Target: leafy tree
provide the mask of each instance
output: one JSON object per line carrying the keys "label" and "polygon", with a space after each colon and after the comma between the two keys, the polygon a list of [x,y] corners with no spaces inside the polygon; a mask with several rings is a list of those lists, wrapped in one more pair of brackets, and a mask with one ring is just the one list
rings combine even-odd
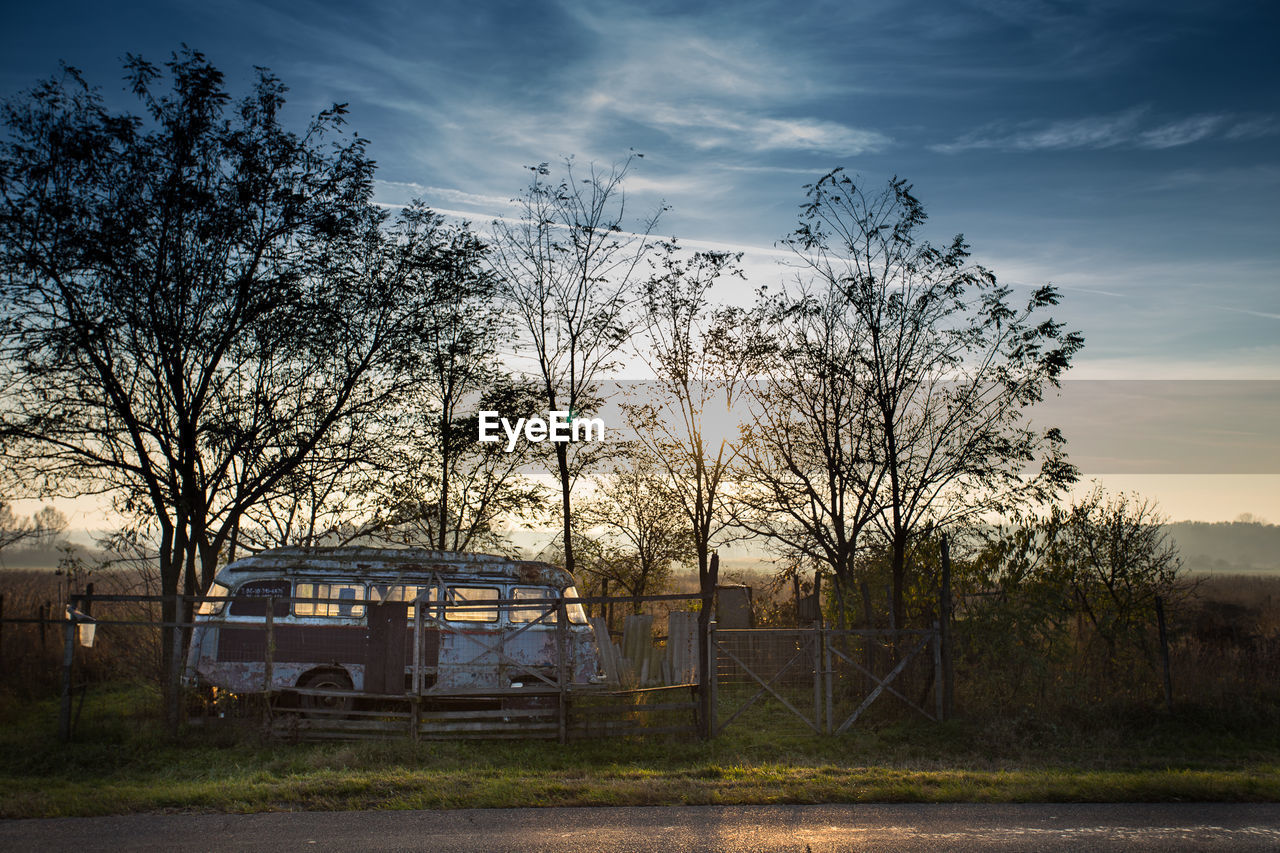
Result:
{"label": "leafy tree", "polygon": [[378,481],[379,461],[386,455],[388,436],[380,429],[383,414],[367,412],[354,415],[325,432],[311,452],[277,482],[262,499],[246,508],[231,536],[226,555],[227,562],[235,560],[241,550],[253,551],[290,545],[308,547],[346,542],[366,527],[360,503],[370,483]]}
{"label": "leafy tree", "polygon": [[[1131,678],[1130,661],[1154,668],[1155,597],[1160,596],[1173,608],[1191,588],[1181,573],[1181,558],[1153,502],[1124,495],[1108,496],[1098,487],[1069,507],[1054,505],[1044,515],[992,533],[973,561],[959,563],[957,586],[966,604],[960,609],[971,655],[985,653],[999,661],[1009,680],[1001,689],[1014,696],[1026,685],[1037,687],[1042,698],[1053,679],[1074,668],[1076,679]],[[1127,691],[1129,684],[1118,682],[1112,687]]]}
{"label": "leafy tree", "polygon": [[[1065,460],[1062,437],[1056,429],[1034,430],[1027,421],[1028,411],[1059,378],[1084,340],[1044,314],[1060,300],[1055,287],[1035,288],[1022,306],[1012,303],[1013,288],[998,284],[994,273],[969,261],[969,247],[961,235],[937,248],[919,235],[927,215],[908,183],[894,177],[882,191],[868,193],[838,168],[810,186],[798,229],[787,241],[803,274],[842,294],[847,325],[856,337],[855,379],[877,433],[875,455],[884,472],[875,498],[884,510],[875,520],[891,546],[894,624],[903,627],[908,545],[913,536],[932,525],[968,523],[990,513],[1007,512],[1030,501],[1046,501],[1077,476]],[[1026,468],[1037,465],[1038,471],[1026,477]]]}
{"label": "leafy tree", "polygon": [[[728,431],[732,410],[744,392],[753,364],[753,339],[734,334],[745,318],[739,309],[711,305],[710,290],[723,279],[741,277],[739,253],[699,252],[684,256],[674,239],[664,243],[643,292],[643,323],[649,341],[648,362],[655,375],[653,400],[627,407],[649,456],[663,468],[668,489],[684,517],[696,560],[703,603],[699,613],[699,659],[709,660],[709,630],[719,562],[711,548],[732,522],[728,479],[738,452]],[[710,693],[700,695],[700,711],[704,734],[708,737],[713,713]]]}
{"label": "leafy tree", "polygon": [[422,314],[422,329],[413,351],[406,354],[413,378],[395,407],[371,414],[330,432],[311,455],[280,484],[276,493],[249,512],[254,523],[241,531],[259,547],[276,544],[343,543],[365,538],[447,550],[510,549],[498,526],[507,521],[530,521],[539,516],[543,490],[521,474],[532,456],[523,444],[509,455],[498,446],[477,442],[477,410],[495,410],[514,420],[537,411],[537,389],[506,374],[497,362],[509,320],[498,297],[497,282],[485,263],[487,248],[465,223],[455,227],[417,202],[401,213],[401,219],[436,234],[435,250],[411,271],[414,287],[426,294]]}
{"label": "leafy tree", "polygon": [[[0,313],[5,319],[1,347],[13,373],[7,384],[2,428],[22,450],[17,462],[29,479],[49,490],[111,494],[118,510],[155,532],[163,593],[196,592],[205,587],[246,512],[271,496],[326,438],[396,404],[410,377],[409,355],[420,337],[429,296],[411,273],[434,260],[438,234],[431,222],[405,218],[391,228],[371,199],[373,166],[361,137],[342,133],[343,107],[324,111],[298,135],[281,123],[285,86],[263,69],[248,95],[233,104],[220,73],[197,51],[185,50],[161,67],[134,56],[125,65],[143,114],[113,114],[73,68],[3,107],[7,135],[0,150]],[[179,621],[171,603],[164,620]]]}
{"label": "leafy tree", "polygon": [[[469,507],[452,505],[454,481],[468,479],[468,486],[477,485],[472,478],[482,470],[491,474],[500,469],[492,465],[470,468],[471,477],[456,476],[465,472],[455,470],[465,450],[477,451],[492,464],[496,460],[476,445],[477,429],[474,416],[463,417],[463,408],[481,392],[502,385],[507,397],[499,408],[509,411],[518,391],[496,367],[499,342],[504,339],[502,325],[510,319],[501,312],[499,282],[486,265],[486,246],[464,226],[451,234],[428,273],[434,291],[427,332],[418,353],[419,390],[408,409],[411,419],[420,420],[424,414],[433,421],[430,428],[408,431],[410,435],[428,437],[430,444],[413,448],[439,467],[433,479],[436,485],[432,545],[441,550],[464,550],[479,527],[488,527],[487,508],[463,523]],[[486,504],[494,488],[502,489],[505,479],[489,480],[487,486],[476,491],[466,487],[456,495],[463,502],[470,493],[484,496]],[[494,399],[488,399],[481,408],[499,407]],[[431,215],[426,211],[414,210],[414,215]]]}
{"label": "leafy tree", "polygon": [[[574,417],[588,414],[598,405],[596,381],[615,363],[617,351],[629,336],[634,322],[632,308],[642,262],[651,250],[650,236],[661,210],[629,228],[623,183],[632,162],[630,158],[607,171],[590,166],[585,177],[579,177],[571,159],[564,162],[564,177],[553,182],[547,163],[532,168],[533,180],[517,200],[521,212],[516,222],[496,221],[492,263],[502,283],[504,297],[518,318],[536,366],[544,401],[549,411],[570,411]],[[552,446],[561,493],[562,538],[565,568],[574,572],[571,488],[576,475],[602,449],[556,441]]]}
{"label": "leafy tree", "polygon": [[1071,507],[1069,514],[1053,513],[1044,525],[1046,539],[1058,545],[1051,552],[1074,599],[1076,610],[1083,615],[1114,658],[1116,647],[1130,637],[1142,642],[1148,633],[1156,596],[1176,597],[1181,590],[1181,559],[1176,545],[1169,536],[1154,502],[1122,495],[1109,497],[1098,487]]}

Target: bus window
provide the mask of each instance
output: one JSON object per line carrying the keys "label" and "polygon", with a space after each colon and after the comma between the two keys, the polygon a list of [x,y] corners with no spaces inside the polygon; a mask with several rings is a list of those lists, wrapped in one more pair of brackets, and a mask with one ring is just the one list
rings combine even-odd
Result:
{"label": "bus window", "polygon": [[[566,605],[568,620],[571,624],[577,624],[581,625],[588,624],[588,620],[581,603],[574,602]],[[564,592],[564,597],[570,599],[579,597],[579,593],[574,586],[570,586]]]}
{"label": "bus window", "polygon": [[[541,620],[543,624],[552,624],[558,621],[554,603],[545,600],[554,599],[557,595],[551,589],[543,588],[515,587],[512,591],[511,598],[515,600],[510,609],[509,618],[512,623],[522,623],[533,622],[550,610],[546,618]],[[520,604],[525,600],[540,600],[544,602],[536,604]]]}
{"label": "bus window", "polygon": [[[436,590],[435,586],[426,586],[395,584],[373,584],[370,588],[370,600],[374,602],[408,602],[407,618],[411,620],[415,618],[415,608],[413,604],[421,593],[426,602],[433,602],[437,600]],[[430,615],[430,607],[425,615]]]}
{"label": "bus window", "polygon": [[[197,613],[202,616],[221,615],[227,603],[225,600],[203,600],[199,606]],[[207,599],[222,599],[229,595],[230,588],[220,583],[214,582],[206,593]]]}
{"label": "bus window", "polygon": [[289,610],[290,582],[284,579],[251,581],[243,584],[236,592],[230,606],[230,616],[248,616],[265,617],[267,610],[267,600],[271,598],[277,599],[273,608],[273,616],[278,617],[288,616]]}
{"label": "bus window", "polygon": [[498,588],[480,587],[453,587],[449,590],[448,603],[445,610],[445,618],[450,621],[483,622],[496,622],[498,618],[497,606],[487,607],[470,606],[460,607],[454,606],[454,603],[465,603],[489,601],[495,601],[500,597]]}
{"label": "bus window", "polygon": [[295,608],[296,616],[319,616],[360,617],[364,615],[364,606],[355,602],[364,600],[364,589],[362,585],[346,583],[298,583],[297,588],[297,598],[314,600],[297,602]]}

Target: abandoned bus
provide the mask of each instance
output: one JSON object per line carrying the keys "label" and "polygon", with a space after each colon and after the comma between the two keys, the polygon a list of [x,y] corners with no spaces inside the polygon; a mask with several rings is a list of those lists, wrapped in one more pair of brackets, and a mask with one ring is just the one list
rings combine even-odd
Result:
{"label": "abandoned bus", "polygon": [[[562,601],[578,597],[570,574],[552,565],[488,555],[408,549],[344,547],[340,548],[283,548],[265,551],[227,565],[219,573],[197,612],[186,668],[186,683],[243,693],[305,689],[387,695],[462,696],[559,686],[562,672],[569,685],[598,682],[599,657],[594,634],[580,604]],[[304,705],[319,702],[313,695],[302,696]]]}

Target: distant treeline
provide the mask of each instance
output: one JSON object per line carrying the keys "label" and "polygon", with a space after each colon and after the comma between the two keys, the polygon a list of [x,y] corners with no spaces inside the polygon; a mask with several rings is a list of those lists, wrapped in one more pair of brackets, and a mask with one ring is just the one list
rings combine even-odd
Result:
{"label": "distant treeline", "polygon": [[1181,521],[1167,524],[1166,529],[1177,543],[1186,569],[1190,572],[1280,572],[1280,525],[1252,522],[1216,522]]}

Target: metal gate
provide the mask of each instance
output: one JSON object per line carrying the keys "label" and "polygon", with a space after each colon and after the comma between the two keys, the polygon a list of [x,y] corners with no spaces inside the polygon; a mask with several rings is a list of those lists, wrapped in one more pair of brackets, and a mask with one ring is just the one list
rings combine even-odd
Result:
{"label": "metal gate", "polygon": [[815,733],[843,734],[885,695],[895,698],[910,711],[936,721],[943,717],[941,637],[936,624],[931,630],[739,629],[732,630],[712,629],[710,647],[714,677],[711,682],[714,713],[712,732],[716,735],[771,699]]}

